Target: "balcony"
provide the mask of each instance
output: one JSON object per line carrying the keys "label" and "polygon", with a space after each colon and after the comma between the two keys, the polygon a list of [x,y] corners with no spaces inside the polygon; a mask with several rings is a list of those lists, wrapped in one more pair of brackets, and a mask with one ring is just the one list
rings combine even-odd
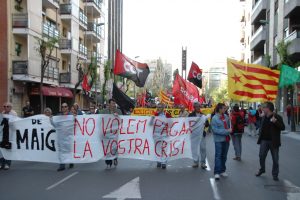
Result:
{"label": "balcony", "polygon": [[67,73],[60,73],[59,76],[59,82],[62,83],[71,83],[71,73],[69,72]]}
{"label": "balcony", "polygon": [[296,60],[300,60],[300,32],[299,30],[295,30],[295,31],[291,33],[288,37],[285,38],[285,42],[289,42],[290,43],[288,47],[288,51],[289,53],[292,57],[292,59]]}
{"label": "balcony", "polygon": [[59,7],[59,0],[42,0],[42,6],[45,8],[58,9]]}
{"label": "balcony", "polygon": [[45,35],[52,38],[56,37],[54,38],[59,38],[59,31],[55,28],[57,27],[51,26],[47,25],[49,24],[43,23],[43,35]]}
{"label": "balcony", "polygon": [[87,30],[86,35],[87,39],[90,40],[94,43],[99,43],[101,38],[101,30],[100,26],[95,23],[91,22],[88,22],[87,26]]}
{"label": "balcony", "polygon": [[88,25],[87,21],[87,17],[83,12],[81,9],[79,12],[79,23],[80,21],[79,25],[85,30],[87,30],[87,23]]}
{"label": "balcony", "polygon": [[71,15],[72,13],[72,5],[70,4],[60,4],[59,14],[60,13],[62,15]]}
{"label": "balcony", "polygon": [[267,59],[269,59],[265,56],[261,56],[257,58],[257,59],[252,62],[252,64],[255,64],[263,66],[268,66],[268,62]]}
{"label": "balcony", "polygon": [[293,16],[295,15],[299,17],[300,16],[299,12],[300,14],[300,1],[298,0],[289,0],[289,1],[285,3],[284,8],[284,14],[285,18],[290,18],[288,17]]}
{"label": "balcony", "polygon": [[102,0],[83,0],[83,1],[85,4],[85,9],[88,15],[92,15],[94,18],[98,18],[100,17],[102,12],[101,9]]}
{"label": "balcony", "polygon": [[240,43],[244,43],[245,41],[245,30],[242,30],[241,32]]}
{"label": "balcony", "polygon": [[58,68],[50,67],[50,66],[46,69],[44,77],[50,79],[58,80],[59,76],[58,78],[59,72]]}
{"label": "balcony", "polygon": [[82,56],[85,60],[87,56],[87,46],[86,48],[83,44],[79,44],[79,56]]}
{"label": "balcony", "polygon": [[12,28],[13,28],[12,30],[13,34],[19,34],[24,35],[28,34],[28,15],[27,13],[25,14],[13,14],[12,17]]}
{"label": "balcony", "polygon": [[13,61],[12,64],[13,70],[13,74],[15,75],[24,74],[28,74],[28,61]]}
{"label": "balcony", "polygon": [[269,1],[265,0],[259,0],[254,6],[252,9],[251,16],[251,23],[252,25],[257,21],[264,19],[266,19],[267,2]]}
{"label": "balcony", "polygon": [[250,45],[250,47],[252,51],[258,47],[259,47],[263,46],[265,42],[267,37],[266,30],[265,26],[260,26],[260,28],[258,28],[256,32],[252,35],[252,39]]}

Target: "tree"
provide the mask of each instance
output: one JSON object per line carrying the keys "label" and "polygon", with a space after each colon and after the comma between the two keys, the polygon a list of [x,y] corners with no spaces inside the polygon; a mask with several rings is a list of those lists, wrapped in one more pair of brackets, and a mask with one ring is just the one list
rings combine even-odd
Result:
{"label": "tree", "polygon": [[56,37],[50,37],[44,38],[35,37],[38,43],[38,47],[36,49],[37,53],[38,52],[41,57],[41,71],[40,88],[40,105],[41,103],[40,110],[41,108],[40,112],[43,113],[44,107],[43,97],[42,90],[45,73],[49,65],[51,57],[52,57],[53,50],[55,49],[58,42],[58,38]]}
{"label": "tree", "polygon": [[105,101],[107,97],[106,98],[107,93],[106,86],[109,79],[111,79],[111,73],[112,75],[111,66],[111,61],[109,60],[107,60],[104,65],[104,82],[102,86],[102,94],[103,102]]}
{"label": "tree", "polygon": [[[283,40],[281,41],[280,41],[276,47],[277,52],[280,58],[280,61],[277,68],[280,69],[283,64],[293,67],[298,67],[300,64],[299,60],[298,62],[292,59],[292,57],[288,52],[288,48],[290,44],[290,42],[286,42]],[[294,86],[296,85],[291,85],[287,87],[287,91],[289,95],[290,99],[291,109],[291,131],[296,131],[296,129],[294,117],[294,109],[293,100]]]}
{"label": "tree", "polygon": [[228,97],[228,92],[227,81],[223,81],[225,82],[222,82],[220,87],[218,88],[213,89],[210,93],[210,95],[214,101],[216,103],[225,102],[229,102],[230,100],[229,95]]}

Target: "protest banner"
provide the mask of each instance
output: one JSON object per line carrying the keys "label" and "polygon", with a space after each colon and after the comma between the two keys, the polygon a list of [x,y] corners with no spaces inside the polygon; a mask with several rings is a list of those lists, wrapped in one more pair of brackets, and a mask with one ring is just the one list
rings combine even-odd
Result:
{"label": "protest banner", "polygon": [[196,118],[172,118],[150,117],[124,116],[104,115],[82,115],[75,117],[71,115],[63,116],[56,116],[51,119],[42,115],[38,115],[23,119],[19,118],[9,122],[9,126],[10,142],[13,144],[11,149],[0,149],[6,159],[61,163],[84,163],[95,162],[100,159],[127,158],[149,160],[153,161],[170,160],[182,158],[192,158],[192,141],[196,133],[202,133],[206,117]]}
{"label": "protest banner", "polygon": [[[133,116],[154,116],[154,114],[156,110],[156,108],[145,108],[142,107],[138,108],[134,108],[133,112],[130,114]],[[164,110],[169,113],[173,117],[178,117],[179,115],[180,109],[168,108]],[[201,112],[206,115],[211,114],[213,112],[214,108],[201,108]]]}

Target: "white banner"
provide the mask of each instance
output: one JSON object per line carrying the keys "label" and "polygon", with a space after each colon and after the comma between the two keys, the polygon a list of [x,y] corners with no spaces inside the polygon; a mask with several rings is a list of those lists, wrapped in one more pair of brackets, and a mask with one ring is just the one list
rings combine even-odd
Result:
{"label": "white banner", "polygon": [[[9,119],[9,141],[11,144],[11,149],[7,148],[0,148],[5,158],[11,160],[21,160],[47,162],[62,163],[82,163],[95,162],[101,159],[125,158],[140,159],[155,161],[163,161],[184,158],[192,158],[192,150],[194,155],[199,154],[199,144],[202,134],[206,117],[180,118],[171,118],[131,116],[97,115],[82,115],[75,118],[71,115],[63,116],[56,116],[51,119],[43,115],[38,115],[23,119],[4,115],[0,115],[0,122],[5,118]],[[4,129],[4,125],[1,124],[0,131],[0,140],[1,142]]]}

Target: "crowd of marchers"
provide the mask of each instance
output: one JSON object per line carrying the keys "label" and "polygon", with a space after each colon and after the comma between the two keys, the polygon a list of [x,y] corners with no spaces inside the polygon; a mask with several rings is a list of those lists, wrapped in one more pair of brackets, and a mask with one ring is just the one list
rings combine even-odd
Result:
{"label": "crowd of marchers", "polygon": [[[201,149],[192,152],[193,162],[192,168],[196,168],[200,167],[205,170],[207,168],[206,159],[206,139],[208,134],[213,134],[215,148],[214,165],[214,177],[217,181],[222,177],[227,177],[226,167],[227,155],[231,140],[235,153],[234,161],[242,161],[242,139],[247,132],[249,136],[254,136],[258,137],[257,144],[259,144],[259,153],[258,157],[260,167],[255,175],[258,177],[265,173],[265,161],[268,153],[270,150],[273,162],[272,176],[275,181],[278,181],[279,167],[279,148],[281,145],[281,139],[280,134],[285,128],[282,117],[275,112],[275,108],[273,102],[267,102],[262,105],[259,105],[257,111],[250,106],[248,110],[242,109],[236,104],[231,108],[222,103],[218,103],[215,107],[214,111],[209,115],[204,123],[204,130],[200,133],[193,133],[193,141]],[[105,107],[98,108],[92,105],[89,111],[84,113],[75,102],[71,107],[66,103],[62,103],[60,115],[71,115],[75,116],[85,114],[111,114],[116,116],[125,114],[118,108],[115,99],[110,99]],[[177,105],[177,108],[180,108],[179,117],[201,117],[204,115],[201,111],[201,104],[198,102],[193,102],[194,111],[188,112],[184,105]],[[169,118],[173,117],[169,113],[165,111],[166,106],[162,103],[157,103],[154,116]],[[12,103],[6,102],[3,106],[2,114],[17,116],[17,114],[12,108]],[[23,117],[29,117],[35,114],[28,100],[23,110]],[[8,170],[11,165],[11,161],[2,157],[0,160],[0,169]],[[157,168],[167,169],[167,158],[163,158],[157,162]],[[0,145],[1,148],[9,148],[8,143],[8,137],[4,133]],[[118,166],[118,158],[111,160],[105,160],[107,167]],[[8,129],[8,121],[4,117],[1,123],[3,130]],[[52,110],[49,108],[45,108],[44,113],[47,116],[52,117]],[[57,171],[62,171],[66,169],[65,164],[60,164]],[[74,164],[70,163],[68,168],[73,168]],[[130,114],[130,112],[125,113]]]}

